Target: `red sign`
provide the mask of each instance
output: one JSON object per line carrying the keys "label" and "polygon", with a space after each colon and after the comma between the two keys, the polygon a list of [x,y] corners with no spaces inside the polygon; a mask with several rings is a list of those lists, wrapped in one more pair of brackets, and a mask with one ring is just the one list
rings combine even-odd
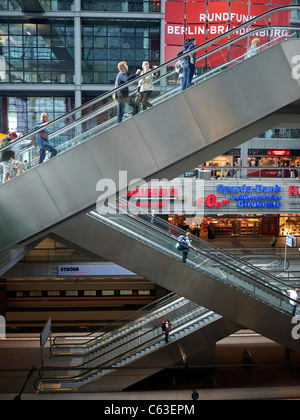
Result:
{"label": "red sign", "polygon": [[291,151],[289,150],[268,150],[267,153],[267,155],[280,156],[289,156],[291,155]]}
{"label": "red sign", "polygon": [[[291,0],[272,0],[272,6],[266,4],[265,0],[253,0],[253,5],[250,0],[230,1],[198,1],[184,0],[172,1],[166,0],[165,15],[165,62],[177,56],[177,53],[182,50],[182,46],[186,38],[191,37],[195,37],[196,41],[196,45],[200,45],[246,22],[258,15],[280,5],[291,4]],[[211,55],[207,58],[205,64],[204,60],[198,61],[197,66],[204,66],[213,67],[238,57],[246,53],[249,44],[249,40],[246,36],[235,45],[233,44],[228,48]],[[252,29],[258,28],[258,31],[252,34],[251,39],[259,37],[261,46],[270,40],[279,38],[288,34],[288,31],[284,31],[279,29],[269,32],[263,30],[259,32],[259,27],[268,25],[269,17],[257,20],[252,26]],[[271,25],[290,26],[290,11],[272,14],[271,17]],[[206,50],[197,53],[197,57],[212,50],[228,41],[228,37],[224,37]],[[245,34],[248,29],[244,28],[237,31],[231,35],[231,40]]]}
{"label": "red sign", "polygon": [[300,186],[294,186],[290,185],[289,188],[289,196],[295,196],[300,195]]}

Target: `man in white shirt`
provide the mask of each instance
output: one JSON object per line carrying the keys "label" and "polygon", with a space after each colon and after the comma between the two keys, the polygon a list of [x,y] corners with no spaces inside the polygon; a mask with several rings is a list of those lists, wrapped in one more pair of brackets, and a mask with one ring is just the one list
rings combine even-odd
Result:
{"label": "man in white shirt", "polygon": [[295,290],[287,290],[287,294],[289,295],[290,299],[291,309],[291,313],[292,317],[294,317],[296,312],[297,303],[294,301],[298,300],[298,296],[299,290],[297,287]]}

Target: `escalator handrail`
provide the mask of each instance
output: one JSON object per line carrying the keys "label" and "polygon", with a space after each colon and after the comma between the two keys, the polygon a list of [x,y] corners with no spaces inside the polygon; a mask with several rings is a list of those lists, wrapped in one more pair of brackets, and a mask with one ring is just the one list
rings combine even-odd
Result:
{"label": "escalator handrail", "polygon": [[[94,331],[82,336],[83,338],[87,338],[92,335],[97,334],[101,334],[104,329],[104,334],[107,335],[111,333],[111,331],[115,331],[120,329],[124,327],[124,325],[129,325],[137,321],[135,320],[137,319],[126,321],[128,314],[122,318],[116,321],[110,323],[104,327],[96,331]],[[148,312],[147,309],[148,307],[160,305],[160,304],[167,305],[179,298],[179,295],[174,292],[172,292],[167,295],[162,297],[154,302],[152,302],[142,308],[137,310],[135,313],[146,310],[146,311],[142,316],[146,316],[152,313],[153,311],[151,308]],[[61,339],[65,339],[72,338],[73,342],[73,336],[60,336],[54,337],[53,342],[54,347],[68,347],[87,346],[92,345],[93,342],[99,340],[99,338],[103,339],[103,336],[93,337],[85,343],[80,343],[72,342],[72,344],[61,343],[57,343],[54,341]],[[114,325],[118,323],[118,329],[113,330]],[[119,325],[120,322],[123,322],[123,324]],[[155,311],[158,308],[154,308]],[[105,331],[107,329],[110,331]]]}
{"label": "escalator handrail", "polygon": [[[203,244],[205,247],[210,248],[217,253],[221,254],[228,258],[235,260],[244,265],[259,272],[265,276],[271,277],[275,282],[280,284],[285,288],[288,286],[283,282],[282,282],[275,276],[271,273],[265,271],[260,268],[255,266],[239,257],[234,256],[229,252],[222,250],[224,249],[219,248],[215,245],[211,244],[200,238],[196,236],[191,233],[192,239],[193,239],[193,243],[196,242]],[[159,230],[159,227],[152,224],[142,219],[141,218],[140,222],[145,223],[151,228]],[[162,223],[174,228],[174,226],[163,219],[159,218],[159,223]],[[165,232],[165,234],[174,240],[174,236],[168,232],[162,229],[161,232]],[[185,235],[186,231],[176,226],[181,235]],[[208,251],[202,248],[198,248],[196,249],[202,252],[205,253]],[[177,243],[177,239],[175,237],[176,241]],[[211,254],[206,254],[209,256]]]}
{"label": "escalator handrail", "polygon": [[[124,353],[116,356],[112,359],[97,366],[92,368],[88,367],[78,369],[86,371],[74,377],[71,376],[55,378],[42,378],[41,376],[36,380],[34,385],[37,390],[38,388],[36,384],[42,380],[48,383],[70,381],[78,381],[82,379],[82,376],[90,376],[91,374],[100,370],[106,370],[112,368],[114,364],[123,359],[128,357],[132,354],[142,350],[152,345],[154,342],[161,341],[164,334],[163,332],[157,336],[152,338],[146,342],[141,344],[137,346],[132,349],[124,351]],[[197,315],[195,321],[199,318],[204,318],[209,316],[213,314],[217,315],[212,311],[205,308],[201,308],[207,311],[200,314],[202,315]],[[176,330],[179,330],[185,328],[188,322],[190,325],[191,320],[183,320],[181,325],[177,326]],[[49,370],[52,371],[61,370],[65,370],[60,366],[56,367],[44,368],[40,370],[40,376],[42,370],[45,371]],[[196,311],[200,308],[198,306],[192,311]],[[66,370],[72,370],[69,365]],[[77,371],[77,367],[72,369]],[[186,316],[188,314],[184,314],[182,317]],[[175,329],[171,331],[173,331],[174,333]],[[158,329],[159,327],[155,327]],[[221,317],[220,315],[217,316]]]}
{"label": "escalator handrail", "polygon": [[[243,276],[249,279],[252,283],[256,283],[261,290],[261,287],[269,289],[271,292],[271,294],[276,294],[281,296],[281,300],[285,301],[288,300],[293,300],[289,296],[282,292],[282,290],[274,286],[270,286],[258,278],[256,279],[253,278],[254,275],[251,272],[251,278],[249,273],[245,272],[241,269],[238,270],[234,267],[229,266],[226,262],[221,262],[222,266],[226,267],[230,270]],[[220,264],[220,260],[208,253],[201,249],[192,249],[199,254],[205,255],[205,256],[219,264]],[[92,217],[106,220],[106,222],[103,222],[112,225],[117,223],[111,221],[107,222],[107,220],[104,216],[94,212],[90,212],[89,214]],[[175,242],[177,242],[177,238],[175,239],[171,236],[168,235],[165,231],[161,230],[161,233],[168,237]],[[218,278],[219,281],[221,279],[213,272],[210,274]],[[129,234],[129,229],[123,227],[123,231],[128,231],[129,237],[131,232]],[[148,246],[155,247],[152,243]],[[253,267],[255,271],[255,266],[253,266]],[[265,271],[263,275],[266,275]],[[285,313],[287,311],[282,311]],[[278,279],[275,280],[278,282]],[[294,301],[298,303],[298,301]],[[136,220],[138,219],[133,219]]]}
{"label": "escalator handrail", "polygon": [[[198,237],[191,234],[193,238],[193,241],[203,244],[206,248],[210,248],[214,251],[223,255],[228,258],[235,260],[241,264],[257,271],[262,275],[271,277],[272,280],[280,284],[285,288],[288,286],[284,283],[277,279],[279,278],[270,273],[265,271],[242,259],[238,257],[234,256],[228,252]],[[180,234],[185,235],[186,231],[180,228],[157,216],[159,218],[159,222],[167,227],[166,230],[158,228],[158,226],[140,218],[138,219],[140,223],[146,223],[148,227],[159,230],[166,235],[171,239],[174,240],[174,235],[169,233],[169,228],[176,228]],[[137,209],[137,213],[143,213],[144,216],[153,217],[143,209],[134,205],[135,204],[130,203],[130,205]],[[124,198],[119,198],[119,202],[123,203],[128,205],[128,203]],[[131,213],[128,214],[121,209],[118,209],[123,212],[124,216],[131,216]],[[206,250],[200,247],[198,250],[204,253]],[[113,207],[114,210],[118,211],[117,207]],[[177,243],[177,239],[175,236],[176,241]],[[210,254],[207,255],[210,256]]]}
{"label": "escalator handrail", "polygon": [[[133,337],[128,340],[121,343],[116,344],[112,349],[105,349],[105,347],[113,342],[105,343],[104,346],[105,351],[99,355],[97,355],[88,360],[83,362],[76,366],[72,366],[72,368],[80,369],[94,369],[86,366],[86,368],[84,366],[93,362],[96,360],[101,358],[116,350],[121,349],[123,346],[128,345],[138,338],[142,338],[147,335],[153,333],[157,330],[160,331],[161,325],[157,325],[144,332],[137,337]],[[188,301],[185,305],[194,306],[194,308],[186,308],[186,312],[178,317],[185,317],[197,310],[201,311],[201,316],[209,312],[215,313],[203,307],[197,305],[190,301]],[[52,369],[59,370],[70,370],[70,366],[59,366],[55,368],[53,366]],[[140,326],[136,329],[139,330],[144,326]],[[43,378],[42,374],[40,370],[40,377]],[[119,355],[113,356],[113,358],[121,356]],[[126,349],[125,353],[129,351]],[[147,340],[145,343],[141,343],[143,344],[147,343]]]}
{"label": "escalator handrail", "polygon": [[[157,319],[167,314],[173,310],[168,307],[174,305],[176,302],[177,308],[181,307],[189,303],[188,299],[177,295],[175,299],[168,302],[164,303],[153,311],[145,313],[142,317],[135,318],[129,322],[117,327],[116,329],[107,332],[100,336],[94,337],[85,343],[76,342],[71,344],[66,343],[62,344],[59,343],[54,347],[59,348],[88,348],[94,345],[99,341],[100,343],[96,349],[85,352],[83,354],[87,356],[90,352],[97,351],[101,348],[102,344],[101,343],[110,336],[110,342],[125,336],[134,331],[130,328],[133,324],[137,330],[142,326],[146,325],[150,322],[153,322],[148,319],[154,315]],[[139,322],[145,317],[143,324],[135,325]],[[122,331],[121,335],[116,336],[114,335],[121,331]],[[179,301],[184,299],[188,302],[182,301],[179,305]],[[156,300],[158,306],[160,300]],[[78,354],[73,354],[73,356],[78,356]],[[165,311],[165,314],[160,312]],[[136,314],[137,310],[133,313]],[[107,342],[103,344],[104,346]],[[111,325],[113,326],[113,322]],[[119,321],[115,322],[118,323]]]}
{"label": "escalator handrail", "polygon": [[[115,107],[115,103],[110,102],[102,106],[98,109],[92,110],[87,114],[77,119],[65,126],[57,128],[56,130],[49,134],[48,138],[50,139],[55,138],[69,129],[85,122],[92,118],[97,116],[105,111],[111,110]],[[193,82],[201,83],[201,79],[206,80],[209,76],[214,74],[217,70],[221,71],[226,65],[226,69],[230,64],[239,62],[242,58],[246,58],[247,52],[242,55],[230,61],[227,61],[200,75],[194,77]],[[207,57],[218,52],[223,49],[233,44],[257,31],[257,29],[253,29],[245,34],[238,37],[218,47],[211,51],[206,53],[201,56],[196,58],[196,61],[202,60]],[[293,27],[277,26],[265,26],[258,29],[261,30],[268,30],[280,29],[291,30],[291,27],[295,31],[300,31],[300,28]],[[162,76],[156,78],[153,82],[154,85],[164,79],[176,73],[177,71],[173,70]],[[58,150],[68,143],[74,141],[75,137],[57,146],[56,149]],[[21,152],[23,154],[35,148],[35,146],[26,147],[24,147]],[[166,93],[170,93],[176,91],[180,92],[180,86],[176,86],[171,90]],[[123,89],[127,84],[123,84],[122,86],[111,91],[111,95],[115,90],[117,91]],[[135,84],[140,78],[136,78],[132,81],[128,82],[128,85]],[[84,132],[89,133],[98,128],[94,127]],[[130,96],[137,91],[137,87],[130,92]],[[265,44],[260,46],[261,49],[267,46],[269,42]],[[156,98],[154,97],[151,103],[155,104]],[[110,119],[109,121],[117,118],[116,116]],[[271,44],[277,39],[272,39]],[[11,147],[11,144],[4,147]],[[153,72],[158,72],[156,68]],[[104,126],[105,122],[100,125]],[[62,119],[66,117],[58,117]],[[24,136],[20,139],[24,140]],[[38,160],[37,156],[34,160]],[[163,94],[158,97],[163,97]],[[32,136],[34,132],[29,135]],[[102,96],[98,97],[102,99]],[[40,132],[43,129],[39,129]]]}
{"label": "escalator handrail", "polygon": [[[180,55],[179,57],[182,58],[189,56],[191,54],[209,46],[214,43],[242,29],[263,18],[279,12],[291,10],[300,10],[300,5],[290,5],[288,6],[281,6],[265,12],[230,30],[224,34],[219,35],[211,40],[205,42],[199,46],[196,46],[188,52]],[[99,96],[67,113],[53,120],[47,124],[47,129],[57,123],[82,111],[98,102],[110,97],[115,93],[137,82],[145,76],[143,75],[137,77],[133,80],[123,84],[119,87]],[[253,32],[257,32],[257,31],[273,27],[270,25],[256,28],[239,37],[237,37],[233,40],[197,58],[197,61],[206,57],[207,56],[212,54],[238,40],[248,36]],[[20,142],[25,140],[43,130],[45,128],[43,127],[32,131],[6,146],[0,148],[1,151],[13,146]],[[160,65],[156,68],[147,72],[147,75],[153,74],[159,72],[164,68],[178,60],[177,56]],[[287,27],[276,26],[279,28],[285,28],[289,30],[299,30],[299,28],[291,26]]]}

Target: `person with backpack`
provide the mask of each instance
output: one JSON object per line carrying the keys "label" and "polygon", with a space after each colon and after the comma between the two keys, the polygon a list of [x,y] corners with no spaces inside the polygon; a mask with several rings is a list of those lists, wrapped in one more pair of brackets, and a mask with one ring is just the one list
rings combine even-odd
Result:
{"label": "person with backpack", "polygon": [[172,325],[170,319],[167,319],[166,323],[165,324],[165,342],[168,343],[169,341],[169,334],[171,330]]}
{"label": "person with backpack", "polygon": [[[23,171],[24,163],[20,161],[15,159],[15,153],[10,149],[6,149],[0,153],[0,163],[3,168],[3,183],[4,183],[11,179],[13,175],[13,171],[16,170],[19,176]],[[4,147],[8,145],[17,139],[17,134],[14,132],[12,132],[2,139],[1,146]]]}
{"label": "person with backpack", "polygon": [[162,331],[165,333],[165,342],[168,343],[169,341],[169,333],[171,330],[172,325],[170,319],[166,319],[168,320],[166,321],[163,320],[161,324]]}
{"label": "person with backpack", "polygon": [[187,258],[189,250],[192,246],[190,240],[190,232],[187,232],[186,235],[187,236],[181,235],[177,238],[179,239],[177,239],[180,246],[180,247],[176,248],[180,251],[182,251],[182,262],[185,263],[186,263]]}
{"label": "person with backpack", "polygon": [[[183,76],[181,86],[181,91],[182,91],[190,87],[192,83],[192,81],[195,71],[196,53],[191,53],[191,54],[183,58]],[[183,45],[183,49],[176,55],[179,56],[182,54],[186,53],[191,50],[195,47],[195,37],[191,37],[186,39]]]}
{"label": "person with backpack", "polygon": [[51,158],[57,155],[57,150],[51,145],[50,144],[48,140],[48,131],[46,127],[48,125],[49,116],[48,113],[44,112],[41,114],[40,121],[32,128],[35,130],[42,127],[45,127],[44,129],[36,134],[36,140],[40,153],[39,164],[43,163],[46,156],[46,151],[50,152],[51,153],[50,158]]}
{"label": "person with backpack", "polygon": [[271,243],[271,247],[275,248],[274,247],[276,246],[277,240],[275,236],[272,236]]}

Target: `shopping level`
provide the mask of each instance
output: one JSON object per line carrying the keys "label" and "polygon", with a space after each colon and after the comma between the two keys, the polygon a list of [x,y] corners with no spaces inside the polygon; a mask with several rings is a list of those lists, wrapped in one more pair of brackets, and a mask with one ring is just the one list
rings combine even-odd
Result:
{"label": "shopping level", "polygon": [[[297,214],[286,215],[274,214],[270,215],[254,214],[232,214],[224,215],[222,214],[210,215],[205,214],[203,219],[192,215],[167,215],[168,221],[184,229],[188,228],[195,236],[199,236],[203,239],[215,239],[216,246],[232,246],[234,243],[234,238],[237,238],[237,249],[243,241],[243,246],[248,247],[256,246],[253,243],[257,245],[257,236],[260,236],[259,247],[270,246],[270,236],[275,235],[278,239],[278,246],[284,246],[285,236],[288,235],[300,236],[300,216]],[[227,243],[221,242],[216,243],[222,236],[226,237]],[[251,236],[255,236],[256,239],[253,242]]]}

